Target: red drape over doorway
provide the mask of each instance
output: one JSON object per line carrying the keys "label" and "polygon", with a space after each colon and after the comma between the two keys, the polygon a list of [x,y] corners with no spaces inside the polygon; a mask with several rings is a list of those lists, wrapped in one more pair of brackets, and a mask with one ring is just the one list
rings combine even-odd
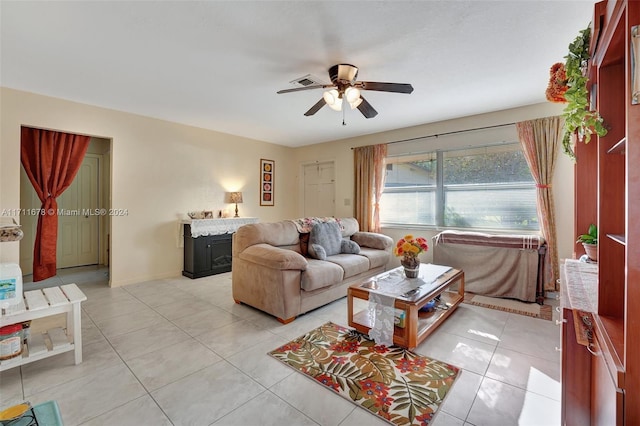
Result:
{"label": "red drape over doorway", "polygon": [[21,162],[42,204],[38,220],[34,249],[33,282],[40,281],[56,275],[56,256],[58,221],[56,198],[66,190],[72,183],[81,165],[89,144],[90,137],[59,132],[22,127],[21,132]]}

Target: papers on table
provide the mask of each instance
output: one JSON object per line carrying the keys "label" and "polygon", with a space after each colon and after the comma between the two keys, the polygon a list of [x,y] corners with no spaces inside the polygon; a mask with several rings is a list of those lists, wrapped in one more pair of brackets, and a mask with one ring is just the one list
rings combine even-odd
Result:
{"label": "papers on table", "polygon": [[378,275],[371,280],[363,284],[362,287],[366,288],[373,292],[389,296],[396,297],[410,298],[421,291],[427,290],[428,291],[437,286],[436,281],[453,268],[447,266],[428,264],[421,264],[420,269],[419,277],[410,279],[406,278],[402,267],[394,269],[385,274]]}

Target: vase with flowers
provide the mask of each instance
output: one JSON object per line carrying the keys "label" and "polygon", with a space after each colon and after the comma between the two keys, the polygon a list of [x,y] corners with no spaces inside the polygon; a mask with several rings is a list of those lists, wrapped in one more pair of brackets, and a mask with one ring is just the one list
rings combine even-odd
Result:
{"label": "vase with flowers", "polygon": [[420,262],[418,255],[428,250],[428,245],[426,239],[422,237],[415,237],[412,235],[406,235],[399,240],[394,248],[394,255],[402,258],[400,262],[404,269],[405,275],[409,278],[417,278],[419,274]]}

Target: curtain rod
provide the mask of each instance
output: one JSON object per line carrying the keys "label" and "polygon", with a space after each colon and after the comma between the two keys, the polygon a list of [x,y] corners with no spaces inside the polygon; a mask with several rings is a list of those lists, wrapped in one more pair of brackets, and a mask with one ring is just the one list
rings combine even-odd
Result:
{"label": "curtain rod", "polygon": [[[429,135],[400,140],[395,141],[387,142],[387,145],[392,144],[408,142],[416,140],[442,136],[447,135],[467,132],[488,129],[509,126],[517,124],[516,122],[511,122],[513,123],[508,123],[496,125],[480,127],[469,129],[452,131],[443,133]],[[351,148],[353,151],[354,147]]]}

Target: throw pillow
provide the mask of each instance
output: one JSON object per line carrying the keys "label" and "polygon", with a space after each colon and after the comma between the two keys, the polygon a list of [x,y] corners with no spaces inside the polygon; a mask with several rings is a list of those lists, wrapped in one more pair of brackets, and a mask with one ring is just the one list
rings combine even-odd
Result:
{"label": "throw pillow", "polygon": [[320,245],[318,244],[310,244],[309,247],[309,255],[319,260],[326,260],[327,256],[325,249]]}
{"label": "throw pillow", "polygon": [[354,241],[344,238],[346,239],[342,239],[341,244],[341,253],[352,254],[359,254],[360,252],[360,246]]}
{"label": "throw pillow", "polygon": [[310,255],[316,259],[325,260],[327,256],[338,254],[341,252],[341,244],[342,238],[339,225],[335,222],[325,222],[321,223],[316,223],[313,227],[310,233],[309,244],[308,250]]}
{"label": "throw pillow", "polygon": [[301,233],[299,238],[300,244],[300,251],[303,256],[308,256],[308,249],[310,234],[308,233]]}

